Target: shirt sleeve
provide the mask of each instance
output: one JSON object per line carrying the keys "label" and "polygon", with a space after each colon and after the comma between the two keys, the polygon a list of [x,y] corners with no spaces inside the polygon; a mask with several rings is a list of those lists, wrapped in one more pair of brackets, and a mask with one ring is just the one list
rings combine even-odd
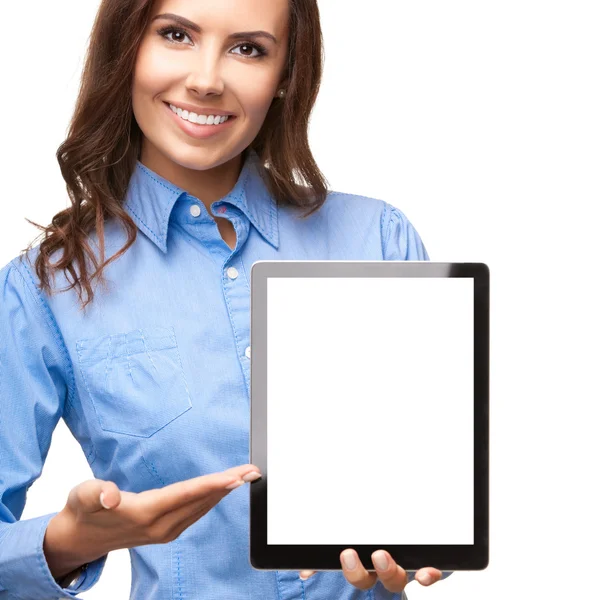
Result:
{"label": "shirt sleeve", "polygon": [[[381,220],[383,252],[384,260],[397,260],[414,261],[421,260],[430,261],[429,256],[421,238],[409,220],[401,210],[385,202]],[[442,571],[442,579],[447,578],[454,571]],[[414,580],[416,572],[409,572],[408,577],[409,582]]]}
{"label": "shirt sleeve", "polygon": [[53,431],[62,415],[64,404],[74,387],[70,362],[62,337],[47,303],[35,285],[30,270],[17,258],[0,270],[0,599],[38,600],[75,597],[80,592],[90,589],[98,579],[106,561],[106,555],[91,563],[74,582],[66,588],[60,587],[51,574],[43,550],[43,541],[48,522],[57,512],[20,521],[25,504],[27,491],[40,475],[48,452]]}
{"label": "shirt sleeve", "polygon": [[381,219],[382,247],[384,260],[403,260],[407,261],[430,260],[426,249],[419,235],[409,220],[401,210],[385,202]]}

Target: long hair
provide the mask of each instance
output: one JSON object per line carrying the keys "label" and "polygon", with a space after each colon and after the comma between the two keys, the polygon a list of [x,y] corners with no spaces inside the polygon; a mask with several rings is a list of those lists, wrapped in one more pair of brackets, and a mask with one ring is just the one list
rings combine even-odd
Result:
{"label": "long hair", "polygon": [[[41,289],[51,295],[49,278],[61,269],[71,285],[62,291],[76,288],[82,310],[94,298],[91,282],[95,277],[104,285],[103,269],[125,252],[136,240],[137,226],[122,206],[141,149],[142,133],[133,115],[131,93],[136,56],[151,13],[153,0],[102,0],[90,35],[78,95],[66,138],[57,150],[56,155],[71,203],[69,207],[57,213],[48,227],[26,220],[42,231],[24,252],[29,250],[43,234],[35,266]],[[306,208],[305,218],[323,206],[327,196],[327,181],[319,169],[309,147],[308,138],[309,119],[319,90],[323,67],[323,44],[317,0],[289,0],[290,12],[288,58],[283,77],[287,81],[285,97],[272,102],[262,127],[250,146],[258,154],[261,175],[276,202]],[[127,231],[127,242],[111,258],[104,261],[104,221],[109,218],[117,219]],[[95,228],[101,258],[98,262],[87,237]],[[61,249],[60,258],[54,263],[49,262],[53,253]],[[87,260],[95,271],[89,275]]]}

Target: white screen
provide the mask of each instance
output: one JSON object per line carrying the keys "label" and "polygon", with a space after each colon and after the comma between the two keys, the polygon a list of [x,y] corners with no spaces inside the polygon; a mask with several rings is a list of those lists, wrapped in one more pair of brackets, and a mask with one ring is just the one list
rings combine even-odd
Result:
{"label": "white screen", "polygon": [[277,277],[267,279],[268,309],[267,402],[268,544],[402,545],[407,544],[473,544],[473,278],[341,277],[291,278]]}

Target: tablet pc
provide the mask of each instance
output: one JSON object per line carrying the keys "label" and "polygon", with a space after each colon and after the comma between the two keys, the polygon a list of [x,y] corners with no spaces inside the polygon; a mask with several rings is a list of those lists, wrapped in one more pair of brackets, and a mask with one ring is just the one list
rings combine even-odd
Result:
{"label": "tablet pc", "polygon": [[483,263],[446,263],[423,261],[284,261],[256,261],[251,268],[251,399],[250,462],[260,468],[263,477],[250,485],[250,564],[257,570],[341,570],[340,555],[345,548],[355,548],[365,568],[373,571],[372,552],[385,548],[400,566],[410,571],[429,566],[444,570],[481,570],[488,565],[489,463],[489,268]]}

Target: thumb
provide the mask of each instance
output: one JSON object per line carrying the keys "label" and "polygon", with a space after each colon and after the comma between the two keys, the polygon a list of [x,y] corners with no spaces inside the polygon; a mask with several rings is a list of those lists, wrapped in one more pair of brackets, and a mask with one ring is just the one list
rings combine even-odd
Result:
{"label": "thumb", "polygon": [[305,580],[306,580],[316,574],[316,571],[312,570],[301,570],[299,574],[300,579]]}
{"label": "thumb", "polygon": [[97,512],[97,511],[116,508],[121,503],[121,492],[115,483],[98,479],[93,479],[82,483],[75,487],[70,493],[68,503],[74,508],[89,513]]}

